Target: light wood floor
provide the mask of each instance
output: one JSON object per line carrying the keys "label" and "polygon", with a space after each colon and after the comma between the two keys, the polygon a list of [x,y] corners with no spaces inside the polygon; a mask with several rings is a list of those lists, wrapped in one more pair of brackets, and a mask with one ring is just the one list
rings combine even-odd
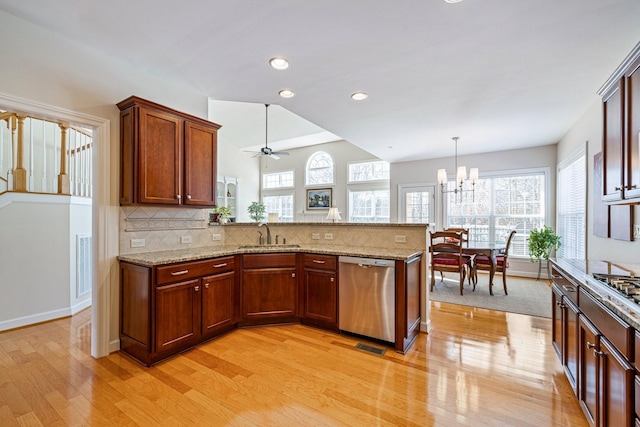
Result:
{"label": "light wood floor", "polygon": [[588,426],[550,344],[551,320],[547,319],[432,302],[433,332],[422,334],[406,356],[389,350],[381,357],[355,350],[354,345],[362,340],[299,325],[240,329],[150,368],[145,368],[120,353],[96,360],[90,357],[90,314],[89,309],[73,317],[0,334],[0,426],[29,425],[59,426],[76,425],[152,425],[333,426]]}

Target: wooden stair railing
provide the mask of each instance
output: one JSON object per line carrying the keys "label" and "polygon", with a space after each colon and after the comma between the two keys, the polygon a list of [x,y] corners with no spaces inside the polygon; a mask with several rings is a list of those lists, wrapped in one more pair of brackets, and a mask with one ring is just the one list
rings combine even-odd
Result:
{"label": "wooden stair railing", "polygon": [[[51,121],[43,118],[34,117],[14,112],[0,112],[0,178],[5,182],[5,191],[0,181],[0,192],[31,192],[92,197],[92,131],[65,123]],[[35,176],[41,177],[38,181]]]}

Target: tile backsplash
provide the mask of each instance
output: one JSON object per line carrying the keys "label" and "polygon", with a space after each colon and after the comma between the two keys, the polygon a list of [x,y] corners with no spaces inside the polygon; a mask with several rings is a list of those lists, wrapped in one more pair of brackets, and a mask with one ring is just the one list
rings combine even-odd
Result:
{"label": "tile backsplash", "polygon": [[[220,245],[236,245],[259,244],[259,230],[266,238],[266,229],[251,223],[235,223],[224,225],[208,225],[209,209],[198,209],[122,206],[120,210],[120,233],[119,246],[120,254],[129,254]],[[363,246],[385,248],[399,248],[421,250],[426,250],[427,229],[426,225],[398,224],[294,223],[276,223],[269,223],[273,244],[278,234],[280,243],[285,239],[287,244],[316,245]],[[396,242],[402,239],[406,242]]]}

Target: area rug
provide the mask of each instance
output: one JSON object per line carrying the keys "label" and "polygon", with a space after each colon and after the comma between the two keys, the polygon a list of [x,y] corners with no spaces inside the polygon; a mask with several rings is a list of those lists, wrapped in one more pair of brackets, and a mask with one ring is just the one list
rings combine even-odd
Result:
{"label": "area rug", "polygon": [[[437,273],[434,290],[430,294],[430,300],[495,310],[551,318],[551,288],[548,281],[522,278],[518,277],[507,277],[508,296],[504,294],[501,276],[494,278],[493,296],[489,295],[488,275],[478,275],[478,283],[474,292],[465,280],[464,295],[460,296],[459,283],[451,274],[441,283],[439,273]],[[430,278],[428,277],[426,286],[430,286]]]}

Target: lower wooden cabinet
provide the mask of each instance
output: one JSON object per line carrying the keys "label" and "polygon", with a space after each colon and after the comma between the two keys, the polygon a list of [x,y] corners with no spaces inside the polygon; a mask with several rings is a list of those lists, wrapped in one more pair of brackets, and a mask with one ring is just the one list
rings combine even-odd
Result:
{"label": "lower wooden cabinet", "polygon": [[[581,406],[589,424],[596,427],[615,426],[636,426],[636,404],[638,390],[634,383],[636,370],[631,363],[634,358],[633,328],[589,293],[584,285],[576,285],[576,280],[562,271],[554,264],[552,293],[553,309],[553,345],[563,365],[567,378],[576,392]],[[636,352],[636,365],[639,356]]]}
{"label": "lower wooden cabinet", "polygon": [[235,256],[185,263],[179,263],[154,267],[144,267],[124,262],[120,262],[121,278],[121,325],[120,332],[121,350],[148,366],[234,327],[234,315],[236,308],[236,291]]}
{"label": "lower wooden cabinet", "polygon": [[303,306],[304,314],[304,320],[308,323],[316,323],[334,329],[338,329],[338,287],[337,264],[337,257],[333,256],[312,254],[304,254],[303,259],[304,271],[303,269],[304,281],[304,302]]}
{"label": "lower wooden cabinet", "polygon": [[251,254],[243,256],[242,289],[242,315],[244,320],[261,320],[269,322],[277,318],[291,318],[297,316],[298,287],[296,273],[296,254],[277,253],[279,254]]}
{"label": "lower wooden cabinet", "polygon": [[201,279],[194,279],[188,281],[159,286],[155,290],[156,307],[155,312],[155,352],[158,353],[186,347],[194,343],[201,336]]}

